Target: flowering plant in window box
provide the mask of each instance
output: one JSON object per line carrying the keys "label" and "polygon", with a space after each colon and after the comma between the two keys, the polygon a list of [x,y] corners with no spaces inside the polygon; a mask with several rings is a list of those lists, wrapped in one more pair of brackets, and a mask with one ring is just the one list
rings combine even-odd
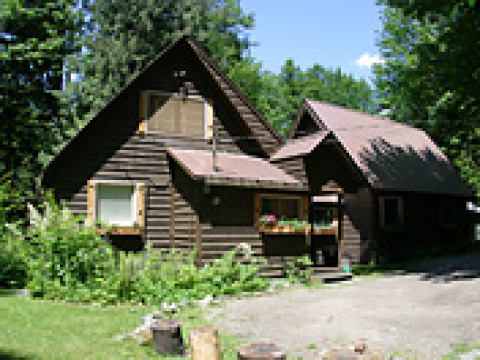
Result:
{"label": "flowering plant in window box", "polygon": [[296,219],[287,219],[289,220],[283,218],[274,222],[273,219],[277,220],[273,214],[273,217],[266,218],[266,216],[262,216],[260,223],[260,230],[266,233],[278,233],[280,234],[285,233],[290,234],[301,233],[305,233],[309,231],[310,225],[308,221],[304,221]]}
{"label": "flowering plant in window box", "polygon": [[277,224],[277,217],[273,214],[265,214],[260,217],[259,222],[262,225],[273,225]]}
{"label": "flowering plant in window box", "polygon": [[337,235],[338,233],[338,226],[334,223],[315,223],[314,222],[313,227],[314,234],[319,235]]}

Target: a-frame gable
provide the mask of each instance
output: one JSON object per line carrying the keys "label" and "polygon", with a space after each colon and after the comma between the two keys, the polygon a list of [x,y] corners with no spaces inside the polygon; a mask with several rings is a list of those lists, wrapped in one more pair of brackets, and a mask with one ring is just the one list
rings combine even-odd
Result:
{"label": "a-frame gable", "polygon": [[56,188],[67,177],[72,183],[65,192],[69,194],[84,183],[86,174],[92,175],[133,136],[138,134],[140,120],[140,99],[142,91],[149,89],[176,87],[175,69],[189,68],[189,77],[194,78],[193,91],[199,91],[198,87],[208,87],[209,97],[214,97],[220,111],[230,116],[222,116],[226,124],[221,124],[220,136],[231,135],[241,140],[229,139],[245,153],[266,157],[280,144],[281,140],[279,136],[240,91],[208,57],[193,40],[187,37],[183,37],[166,49],[155,59],[151,62],[129,83],[116,94],[99,112],[65,147],[48,166],[44,173],[44,185]]}
{"label": "a-frame gable", "polygon": [[327,129],[322,122],[318,117],[312,110],[308,105],[305,100],[298,112],[294,125],[288,137],[289,139],[293,139],[312,134],[319,131],[326,131]]}

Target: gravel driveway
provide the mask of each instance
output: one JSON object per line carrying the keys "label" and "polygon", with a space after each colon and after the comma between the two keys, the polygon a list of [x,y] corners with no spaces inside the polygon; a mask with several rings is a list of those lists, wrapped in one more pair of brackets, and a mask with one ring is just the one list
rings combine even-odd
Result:
{"label": "gravel driveway", "polygon": [[229,301],[220,308],[212,308],[210,316],[221,330],[249,341],[265,340],[276,343],[289,353],[309,359],[318,359],[320,349],[346,347],[363,339],[369,348],[379,349],[388,354],[396,354],[399,358],[418,359],[439,359],[451,351],[451,344],[465,343],[476,344],[480,342],[480,253],[426,263],[415,271],[402,274],[372,278],[360,278],[345,284],[328,286],[327,288],[313,289],[298,288],[278,294],[249,299]]}

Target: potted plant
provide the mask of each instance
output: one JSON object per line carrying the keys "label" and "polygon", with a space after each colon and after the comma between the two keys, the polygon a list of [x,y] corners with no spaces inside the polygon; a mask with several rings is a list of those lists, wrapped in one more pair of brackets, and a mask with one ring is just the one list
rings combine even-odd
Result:
{"label": "potted plant", "polygon": [[273,230],[273,229],[277,223],[277,219],[275,215],[273,214],[265,214],[261,216],[259,220],[260,229],[264,231],[267,230]]}

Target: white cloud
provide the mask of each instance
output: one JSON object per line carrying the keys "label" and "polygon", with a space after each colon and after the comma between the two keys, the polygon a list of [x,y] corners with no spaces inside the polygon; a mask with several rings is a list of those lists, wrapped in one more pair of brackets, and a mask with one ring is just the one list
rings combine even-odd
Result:
{"label": "white cloud", "polygon": [[364,67],[370,67],[375,64],[384,63],[385,61],[384,59],[379,56],[381,55],[371,55],[370,53],[366,52],[358,58],[355,63],[357,66]]}

